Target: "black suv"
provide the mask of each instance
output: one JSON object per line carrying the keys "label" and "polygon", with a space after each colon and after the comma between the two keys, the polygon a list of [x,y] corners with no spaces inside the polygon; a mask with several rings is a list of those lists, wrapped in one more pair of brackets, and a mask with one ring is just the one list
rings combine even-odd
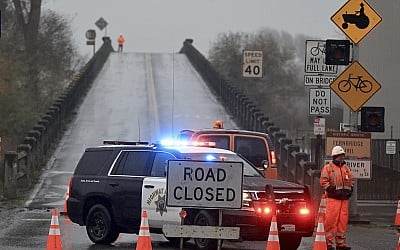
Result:
{"label": "black suv", "polygon": [[[158,145],[129,142],[111,141],[105,145],[86,149],[75,170],[70,182],[70,193],[67,203],[67,213],[72,222],[85,226],[89,237],[94,243],[107,244],[114,242],[118,237],[119,233],[139,233],[142,211],[147,210],[150,232],[161,233],[164,224],[180,224],[179,212],[182,208],[166,207],[166,165],[167,160],[188,159],[199,161],[209,160],[210,154],[215,159],[222,159],[233,162],[242,162],[244,167],[243,174],[243,202],[242,209],[223,209],[222,225],[240,227],[240,237],[244,240],[267,240],[271,216],[279,212],[276,208],[276,201],[271,187],[278,190],[280,207],[286,209],[281,213],[296,213],[297,210],[308,209],[308,213],[295,215],[298,221],[296,225],[287,223],[287,216],[281,217],[281,223],[278,216],[278,222],[282,249],[296,249],[301,240],[301,236],[311,236],[314,226],[309,217],[314,218],[309,190],[300,185],[276,180],[268,180],[249,162],[232,151],[216,148],[186,146],[172,147],[165,147]],[[184,208],[188,212],[183,223],[189,225],[218,225],[218,210],[191,208]],[[212,249],[216,247],[216,240],[210,239],[194,239],[196,247],[200,249]],[[177,241],[176,237],[168,240]],[[288,192],[289,196],[285,196],[284,192]],[[281,199],[284,196],[288,198]]]}

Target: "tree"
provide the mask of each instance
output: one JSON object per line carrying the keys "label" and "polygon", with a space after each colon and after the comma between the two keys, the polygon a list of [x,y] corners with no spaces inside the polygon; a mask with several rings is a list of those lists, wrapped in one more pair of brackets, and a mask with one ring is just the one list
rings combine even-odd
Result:
{"label": "tree", "polygon": [[[16,9],[10,0],[0,0],[0,6],[3,6],[2,13],[3,18],[2,29],[2,36],[0,41],[0,136],[7,138],[7,142],[3,141],[3,149],[14,148],[16,144],[37,121],[41,114],[48,108],[51,103],[72,79],[73,75],[82,60],[77,53],[77,49],[72,39],[72,32],[69,24],[70,20],[52,11],[45,11],[40,18],[36,40],[35,51],[32,55],[27,52],[25,38],[20,25],[16,20]],[[17,1],[24,10],[24,2]],[[35,76],[31,77],[33,72]]]}
{"label": "tree", "polygon": [[[30,79],[30,83],[26,86],[28,91],[32,93],[34,97],[39,95],[38,80],[39,70],[36,64],[38,53],[38,37],[40,20],[41,14],[41,10],[42,0],[21,0],[12,0],[15,10],[15,18],[22,32],[24,43],[24,49],[26,60],[28,64],[27,73]],[[34,105],[39,106],[39,102]],[[31,100],[34,102],[35,98]]]}
{"label": "tree", "polygon": [[[306,108],[307,104],[306,94],[301,75],[302,64],[298,64],[302,55],[298,55],[296,45],[299,42],[288,33],[284,32],[280,32],[266,28],[254,34],[238,33],[234,33],[220,34],[217,39],[212,45],[209,54],[210,61],[225,78],[232,80],[239,90],[243,90],[272,121],[286,129],[291,129],[306,124],[307,120]],[[246,79],[242,77],[242,50],[258,50],[263,51],[263,56],[264,74],[262,78],[250,79]],[[305,41],[302,42],[304,47]]]}

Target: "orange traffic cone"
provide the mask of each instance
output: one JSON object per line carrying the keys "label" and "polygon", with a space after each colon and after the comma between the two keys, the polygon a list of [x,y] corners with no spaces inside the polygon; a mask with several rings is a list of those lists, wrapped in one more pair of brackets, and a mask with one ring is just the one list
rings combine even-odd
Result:
{"label": "orange traffic cone", "polygon": [[399,199],[398,203],[396,215],[394,225],[396,226],[400,226],[400,201]]}
{"label": "orange traffic cone", "polygon": [[321,197],[320,205],[319,207],[318,214],[318,218],[321,217],[324,219],[325,219],[326,213],[326,207],[327,203],[326,200],[326,196],[324,192]]}
{"label": "orange traffic cone", "polygon": [[60,230],[59,222],[58,217],[58,213],[56,209],[53,209],[52,212],[51,224],[50,226],[48,238],[47,243],[46,250],[57,250],[62,249],[62,244]]}
{"label": "orange traffic cone", "polygon": [[318,222],[317,230],[315,239],[314,244],[313,250],[327,250],[327,246],[325,234],[324,227],[324,220],[322,216],[320,216]]}
{"label": "orange traffic cone", "polygon": [[149,230],[149,226],[148,222],[147,211],[143,210],[142,215],[141,224],[138,238],[136,246],[136,250],[152,250],[151,238]]}
{"label": "orange traffic cone", "polygon": [[271,220],[270,230],[266,247],[266,250],[280,250],[280,246],[278,233],[278,229],[277,225],[276,216],[274,215]]}

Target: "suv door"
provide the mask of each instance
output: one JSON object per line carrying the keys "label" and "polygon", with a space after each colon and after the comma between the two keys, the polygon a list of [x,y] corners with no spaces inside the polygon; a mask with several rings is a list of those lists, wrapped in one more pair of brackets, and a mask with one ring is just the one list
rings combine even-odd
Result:
{"label": "suv door", "polygon": [[150,177],[146,177],[143,182],[142,201],[142,209],[147,211],[148,213],[149,226],[152,228],[162,228],[164,224],[180,224],[179,212],[181,208],[170,207],[166,207],[166,175],[167,161],[173,159],[177,159],[174,155],[168,152],[162,152],[160,151],[155,153],[154,159],[151,172]]}
{"label": "suv door", "polygon": [[136,228],[128,228],[128,230],[134,230],[140,226],[141,220],[141,206],[142,186],[144,177],[148,175],[150,171],[149,164],[151,153],[150,151],[142,150],[138,151],[128,150],[122,150],[109,174],[108,188],[112,189],[111,194],[112,202],[114,206],[114,214],[116,221],[119,225],[130,225]]}

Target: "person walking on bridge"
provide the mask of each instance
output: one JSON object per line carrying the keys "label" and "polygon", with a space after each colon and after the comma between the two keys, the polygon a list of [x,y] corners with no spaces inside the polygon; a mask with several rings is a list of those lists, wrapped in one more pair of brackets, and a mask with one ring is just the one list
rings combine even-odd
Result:
{"label": "person walking on bridge", "polygon": [[334,250],[333,243],[336,239],[336,250],[349,250],[352,248],[346,245],[346,235],[348,219],[348,207],[349,205],[348,200],[352,195],[354,183],[353,175],[351,169],[346,165],[344,160],[345,156],[345,150],[340,146],[334,146],[331,153],[333,161],[325,165],[321,172],[320,181],[321,186],[325,190],[327,197],[325,228],[327,246],[327,250]]}
{"label": "person walking on bridge", "polygon": [[120,34],[117,40],[118,44],[118,52],[122,52],[123,51],[123,47],[125,40],[124,36],[121,34]]}

